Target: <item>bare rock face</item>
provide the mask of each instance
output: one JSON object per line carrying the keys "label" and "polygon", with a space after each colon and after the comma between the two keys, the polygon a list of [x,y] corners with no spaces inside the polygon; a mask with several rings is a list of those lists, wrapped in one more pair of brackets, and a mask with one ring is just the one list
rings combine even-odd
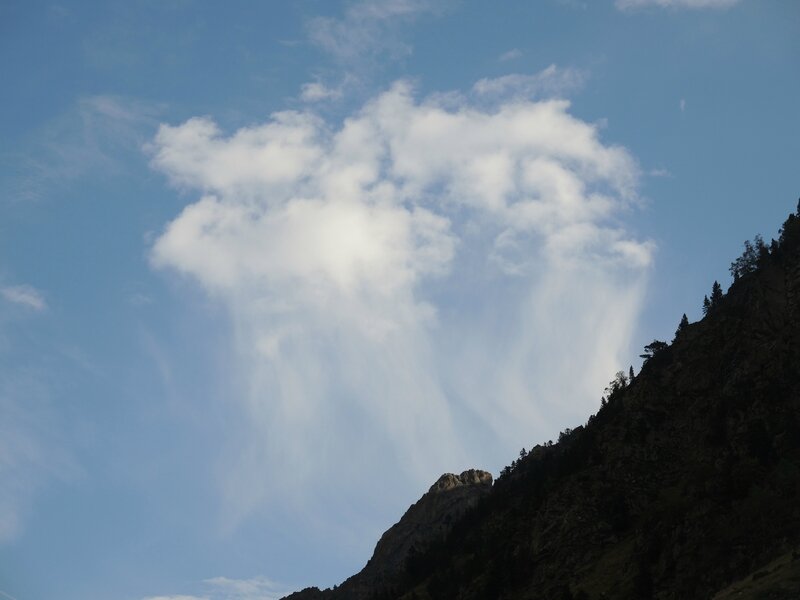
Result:
{"label": "bare rock face", "polygon": [[372,557],[362,571],[346,580],[337,589],[321,591],[315,588],[310,588],[289,596],[286,600],[329,600],[341,598],[356,600],[369,598],[378,591],[386,590],[403,572],[407,560],[412,553],[424,551],[432,543],[444,538],[461,517],[492,490],[493,476],[486,471],[471,469],[458,475],[450,473],[443,474],[417,502],[410,507],[399,521],[384,533],[378,542]]}
{"label": "bare rock face", "polygon": [[492,482],[492,475],[486,471],[471,469],[457,475],[450,473],[443,474],[429,489],[428,494],[450,490],[457,487],[464,486],[491,486]]}

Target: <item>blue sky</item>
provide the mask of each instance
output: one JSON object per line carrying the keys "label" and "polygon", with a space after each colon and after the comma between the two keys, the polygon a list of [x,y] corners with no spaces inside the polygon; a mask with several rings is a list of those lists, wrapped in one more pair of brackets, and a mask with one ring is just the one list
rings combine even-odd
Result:
{"label": "blue sky", "polygon": [[794,0],[635,0],[503,2],[409,0],[267,3],[141,2],[0,2],[0,421],[0,595],[18,600],[270,599],[306,585],[333,585],[362,567],[379,536],[443,472],[476,467],[498,472],[517,453],[587,419],[615,371],[639,364],[639,349],[654,338],[670,339],[682,313],[699,319],[701,300],[754,233],[770,238],[797,200],[800,147],[800,8]]}

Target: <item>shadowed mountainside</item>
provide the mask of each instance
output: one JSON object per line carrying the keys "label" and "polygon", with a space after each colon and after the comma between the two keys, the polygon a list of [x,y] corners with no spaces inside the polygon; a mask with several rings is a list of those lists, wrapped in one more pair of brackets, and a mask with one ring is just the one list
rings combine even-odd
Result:
{"label": "shadowed mountainside", "polygon": [[[562,433],[557,444],[538,445],[505,470],[492,487],[490,477],[475,485],[457,485],[436,495],[436,485],[382,537],[370,562],[362,571],[331,591],[311,588],[289,596],[292,600],[387,599],[675,599],[800,599],[800,251],[800,213],[787,218],[777,242],[748,244],[744,255],[732,264],[734,282],[726,295],[716,285],[705,305],[706,316],[697,323],[682,322],[672,344],[653,341],[639,375],[630,379],[619,374],[597,414],[584,425]],[[436,501],[450,506],[447,494],[453,494],[451,510],[434,508]]]}

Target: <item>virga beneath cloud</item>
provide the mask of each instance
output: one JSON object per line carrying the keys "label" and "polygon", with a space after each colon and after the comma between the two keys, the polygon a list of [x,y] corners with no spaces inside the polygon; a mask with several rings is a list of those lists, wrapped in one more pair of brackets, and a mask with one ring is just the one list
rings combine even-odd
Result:
{"label": "virga beneath cloud", "polygon": [[[252,431],[235,436],[236,458],[223,470],[222,489],[238,518],[261,506],[316,497],[309,489],[326,489],[326,504],[383,493],[380,486],[420,486],[443,471],[474,465],[497,466],[512,448],[531,442],[587,412],[627,351],[653,250],[651,242],[637,240],[622,226],[622,218],[637,202],[638,165],[626,149],[601,142],[597,127],[571,115],[568,100],[531,100],[512,94],[488,108],[459,95],[418,100],[408,83],[398,82],[334,125],[310,111],[279,111],[260,124],[226,135],[208,118],[193,118],[178,126],[162,125],[151,146],[152,164],[180,188],[201,194],[168,224],[153,246],[151,258],[155,267],[187,276],[229,309],[244,382],[241,405]],[[583,377],[572,377],[578,364]]]}

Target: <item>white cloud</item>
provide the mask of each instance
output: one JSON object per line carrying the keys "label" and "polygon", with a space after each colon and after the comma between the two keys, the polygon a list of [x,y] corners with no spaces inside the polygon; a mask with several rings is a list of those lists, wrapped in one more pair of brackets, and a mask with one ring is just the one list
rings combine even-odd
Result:
{"label": "white cloud", "polygon": [[47,307],[44,297],[40,291],[28,285],[16,285],[14,286],[7,286],[0,288],[0,294],[6,300],[13,303],[18,304],[38,312],[44,311]]}
{"label": "white cloud", "polygon": [[522,56],[521,50],[515,48],[502,54],[498,59],[499,61],[504,62],[516,59]]}
{"label": "white cloud", "polygon": [[409,85],[400,81],[336,126],[309,112],[277,112],[264,123],[226,135],[208,118],[195,118],[177,126],[162,125],[150,149],[153,167],[165,173],[175,186],[201,194],[170,223],[152,247],[152,265],[193,279],[230,311],[243,383],[230,394],[242,396],[243,423],[251,433],[233,432],[220,471],[220,485],[234,520],[271,506],[307,510],[324,503],[327,515],[385,503],[397,490],[422,489],[441,472],[469,466],[500,467],[512,452],[588,415],[609,377],[621,367],[641,303],[653,244],[635,240],[620,223],[635,203],[640,169],[626,149],[601,142],[598,127],[571,116],[567,100],[534,101],[509,93],[490,109],[440,95],[417,101]]}
{"label": "white cloud", "polygon": [[443,6],[444,2],[433,0],[360,0],[348,4],[344,14],[341,18],[325,17],[317,17],[308,22],[308,32],[310,40],[342,64],[351,65],[363,63],[378,55],[390,56],[395,58],[410,54],[411,48],[396,37],[396,29],[399,25],[411,22],[422,14],[439,12]]}
{"label": "white cloud", "polygon": [[728,8],[738,3],[741,0],[615,0],[616,7],[621,10],[630,10],[651,7],[697,9],[703,9],[707,8],[716,9],[721,9]]}
{"label": "white cloud", "polygon": [[335,100],[341,98],[343,93],[341,88],[331,88],[320,82],[308,82],[301,87],[301,100],[308,102],[317,102],[327,100]]}
{"label": "white cloud", "polygon": [[294,590],[278,584],[263,576],[259,576],[248,579],[235,579],[224,577],[217,577],[209,579],[203,581],[203,595],[173,595],[151,596],[142,599],[145,600],[277,600],[289,594]]}
{"label": "white cloud", "polygon": [[139,154],[141,146],[151,134],[157,124],[155,117],[160,107],[116,96],[98,95],[81,98],[65,111],[34,132],[8,157],[15,167],[15,176],[8,179],[8,191],[0,187],[11,200],[36,201],[53,188],[62,188],[90,174],[119,174],[129,167],[122,158],[129,154]]}
{"label": "white cloud", "polygon": [[277,600],[293,591],[262,576],[243,580],[224,577],[218,577],[204,581],[214,588],[213,598],[221,600]]}
{"label": "white cloud", "polygon": [[473,87],[473,92],[480,96],[501,98],[506,102],[510,96],[530,99],[554,96],[563,96],[583,86],[586,78],[584,72],[574,69],[560,69],[554,65],[550,66],[535,74],[511,74],[495,78],[484,78],[475,83]]}

